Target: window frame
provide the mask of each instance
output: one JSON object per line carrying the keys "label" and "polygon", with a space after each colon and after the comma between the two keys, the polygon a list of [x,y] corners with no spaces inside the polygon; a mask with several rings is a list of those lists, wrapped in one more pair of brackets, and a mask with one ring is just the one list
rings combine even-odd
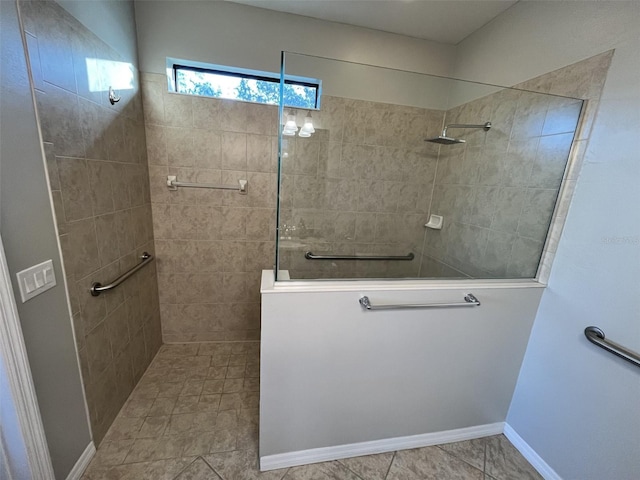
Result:
{"label": "window frame", "polygon": [[[179,70],[185,70],[194,72],[228,76],[243,79],[263,81],[279,85],[281,76],[275,73],[216,65],[212,65],[167,58],[167,70],[171,70],[171,75],[169,85],[170,90],[179,94],[188,95],[188,93],[179,92],[177,88],[178,82],[177,76]],[[310,110],[320,110],[320,105],[322,81],[318,79],[287,75],[285,79],[285,84],[290,85],[297,85],[310,88],[315,88],[314,107],[299,107],[284,104],[285,108],[300,108]],[[256,102],[239,99],[231,99],[229,100],[242,101],[267,105],[275,105],[270,103]],[[208,98],[224,98],[202,95],[196,95]]]}

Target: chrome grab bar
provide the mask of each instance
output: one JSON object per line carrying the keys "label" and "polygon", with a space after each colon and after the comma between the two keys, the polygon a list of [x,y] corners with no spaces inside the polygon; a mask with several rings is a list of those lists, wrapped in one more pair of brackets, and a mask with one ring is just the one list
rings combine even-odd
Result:
{"label": "chrome grab bar", "polygon": [[401,256],[386,256],[364,255],[316,255],[309,251],[305,252],[305,258],[309,260],[372,260],[376,261],[385,260],[410,261],[414,259],[415,257],[413,253]]}
{"label": "chrome grab bar", "polygon": [[481,306],[480,302],[473,294],[469,293],[464,298],[464,302],[446,303],[418,304],[389,304],[373,305],[368,297],[364,296],[359,299],[360,305],[366,310],[379,310],[402,309],[440,308],[467,307]]}
{"label": "chrome grab bar", "polygon": [[606,340],[604,332],[600,328],[593,326],[585,327],[584,333],[587,339],[592,343],[617,356],[631,363],[636,366],[640,367],[640,354],[637,353],[609,340]]}
{"label": "chrome grab bar", "polygon": [[248,183],[247,180],[238,180],[239,186],[227,185],[222,185],[203,183],[181,182],[177,180],[177,176],[171,176],[167,176],[167,185],[170,190],[177,190],[178,187],[201,188],[229,190],[239,191],[240,194],[247,194],[247,187]]}
{"label": "chrome grab bar", "polygon": [[111,282],[104,286],[98,282],[94,282],[91,287],[90,291],[92,296],[99,296],[101,292],[107,291],[113,289],[117,287],[139,270],[152,261],[154,257],[148,253],[144,252],[141,257],[142,261],[120,276]]}

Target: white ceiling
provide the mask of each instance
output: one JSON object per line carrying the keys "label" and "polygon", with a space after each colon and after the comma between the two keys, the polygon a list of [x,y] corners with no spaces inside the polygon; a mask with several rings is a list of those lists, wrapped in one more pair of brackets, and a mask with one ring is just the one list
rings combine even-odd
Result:
{"label": "white ceiling", "polygon": [[226,0],[252,6],[368,28],[455,45],[517,2],[517,0]]}

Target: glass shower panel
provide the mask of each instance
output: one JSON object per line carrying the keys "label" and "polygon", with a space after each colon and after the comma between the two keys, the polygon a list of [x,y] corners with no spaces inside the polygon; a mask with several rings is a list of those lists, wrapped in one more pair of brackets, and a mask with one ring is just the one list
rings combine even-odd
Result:
{"label": "glass shower panel", "polygon": [[283,57],[283,78],[301,76],[322,79],[319,109],[309,111],[283,106],[280,134],[279,216],[278,227],[278,279],[403,278],[533,278],[537,269],[581,110],[581,100],[310,56],[286,53]]}

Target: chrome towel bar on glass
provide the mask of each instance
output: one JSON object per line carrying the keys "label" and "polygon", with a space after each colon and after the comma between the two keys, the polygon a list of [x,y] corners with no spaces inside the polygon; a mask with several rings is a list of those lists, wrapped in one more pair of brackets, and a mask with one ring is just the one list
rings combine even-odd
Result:
{"label": "chrome towel bar on glass", "polygon": [[92,296],[99,296],[102,292],[110,290],[115,288],[121,284],[139,270],[152,261],[154,257],[148,253],[144,252],[141,257],[141,262],[111,282],[104,286],[98,282],[93,283],[90,290]]}
{"label": "chrome towel bar on glass", "polygon": [[201,188],[213,189],[230,190],[238,191],[241,194],[247,194],[247,187],[248,183],[247,180],[238,180],[238,186],[230,185],[221,185],[215,184],[201,183],[181,182],[177,180],[177,176],[169,175],[171,176],[167,176],[167,185],[170,190],[177,190],[178,187]]}
{"label": "chrome towel bar on glass", "polygon": [[373,305],[368,297],[364,296],[359,299],[360,305],[366,310],[379,310],[402,309],[442,308],[465,307],[470,307],[481,306],[480,302],[473,294],[469,293],[464,298],[464,302],[442,303],[418,304],[381,304]]}
{"label": "chrome towel bar on glass", "polygon": [[316,255],[309,251],[305,252],[305,258],[309,260],[375,260],[373,261],[387,260],[410,261],[414,259],[414,254],[410,253],[406,255],[398,256],[387,256],[365,255]]}
{"label": "chrome towel bar on glass", "polygon": [[593,326],[585,327],[584,333],[587,339],[592,343],[617,356],[635,365],[640,367],[640,354],[626,348],[612,341],[606,340],[604,332],[600,328]]}

